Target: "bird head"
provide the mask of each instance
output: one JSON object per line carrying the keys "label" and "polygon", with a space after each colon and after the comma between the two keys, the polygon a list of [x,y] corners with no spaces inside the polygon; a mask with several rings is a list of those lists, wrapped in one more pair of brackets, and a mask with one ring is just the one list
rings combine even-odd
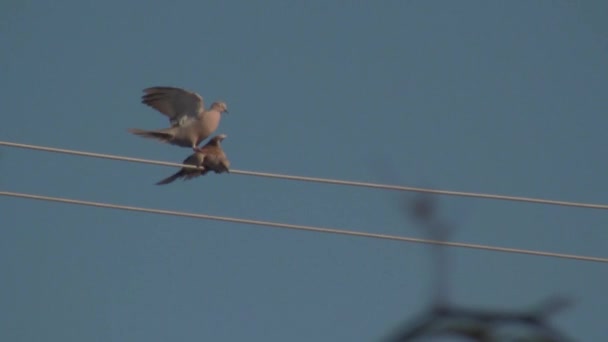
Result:
{"label": "bird head", "polygon": [[218,145],[228,136],[225,134],[220,134],[215,136],[209,141],[212,143],[216,145]]}
{"label": "bird head", "polygon": [[228,110],[227,105],[226,103],[222,101],[217,101],[219,102],[214,102],[211,107],[211,109],[219,111],[221,113],[229,113]]}

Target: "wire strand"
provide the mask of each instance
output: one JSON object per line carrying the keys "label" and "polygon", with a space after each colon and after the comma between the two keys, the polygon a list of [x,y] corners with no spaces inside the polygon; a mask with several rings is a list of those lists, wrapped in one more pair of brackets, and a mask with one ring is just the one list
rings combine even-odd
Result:
{"label": "wire strand", "polygon": [[[608,210],[608,204],[600,204],[543,199],[527,197],[479,193],[433,189],[364,182],[301,176],[241,170],[229,170],[232,174],[299,181],[320,183],[390,190],[424,193],[453,196],[487,199],[521,202],[583,208],[594,209]],[[177,163],[167,162],[122,156],[81,151],[18,143],[4,141],[0,141],[0,146],[5,146],[49,152],[97,158],[164,166],[181,167],[196,169],[196,167]]]}
{"label": "wire strand", "polygon": [[354,231],[348,230],[301,225],[245,219],[230,217],[165,210],[105,203],[46,196],[31,194],[12,192],[0,191],[0,196],[4,196],[70,204],[95,207],[156,214],[218,221],[295,230],[369,238],[425,244],[438,245],[499,252],[549,257],[592,262],[608,263],[608,258],[550,252],[483,245],[457,242],[441,241],[408,237]]}

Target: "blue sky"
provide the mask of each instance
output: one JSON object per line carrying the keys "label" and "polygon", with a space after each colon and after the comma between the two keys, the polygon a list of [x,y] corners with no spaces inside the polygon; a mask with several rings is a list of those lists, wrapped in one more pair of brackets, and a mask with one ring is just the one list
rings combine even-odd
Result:
{"label": "blue sky", "polygon": [[[603,2],[529,1],[393,1],[346,4],[337,2],[161,1],[137,2],[68,0],[55,2],[9,1],[0,4],[0,63],[3,122],[0,140],[179,162],[191,151],[128,135],[127,128],[162,128],[167,119],[139,103],[142,88],[157,85],[179,86],[199,92],[207,101],[226,100],[230,110],[217,132],[228,134],[223,146],[235,169],[600,203],[608,203],[607,159],[603,156],[608,118],[607,4]],[[141,341],[193,340],[212,341],[373,341],[424,309],[430,296],[431,267],[428,246],[125,212],[0,197],[2,223],[0,243],[0,340]],[[219,174],[158,188],[154,183],[175,171],[169,168],[4,148],[0,149],[0,189],[128,205],[410,236],[424,236],[399,210],[402,196],[394,192]],[[608,273],[605,264],[496,253],[450,248],[450,299],[456,303],[493,308],[517,309],[531,306],[555,293],[573,297],[577,305],[555,317],[555,324],[579,341],[599,341],[608,336]],[[458,226],[453,238],[457,241],[607,257],[608,217],[605,211],[473,199],[441,198],[441,216]]]}

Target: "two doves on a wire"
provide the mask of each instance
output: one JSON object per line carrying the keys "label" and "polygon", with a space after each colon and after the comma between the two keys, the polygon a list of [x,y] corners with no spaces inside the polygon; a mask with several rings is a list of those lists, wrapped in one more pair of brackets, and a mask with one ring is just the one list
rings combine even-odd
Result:
{"label": "two doves on a wire", "polygon": [[196,167],[184,167],[174,174],[156,183],[158,185],[168,184],[178,179],[188,180],[206,174],[211,171],[218,173],[229,172],[230,163],[220,144],[228,135],[220,134],[212,137],[203,147],[198,147],[201,143],[217,130],[220,123],[222,114],[229,112],[226,103],[221,101],[213,102],[209,109],[205,109],[203,97],[196,93],[181,88],[160,86],[143,89],[142,103],[155,109],[162,114],[168,117],[171,127],[155,130],[129,129],[130,132],[141,137],[155,139],[162,142],[181,147],[190,147],[195,152],[184,160],[183,164]]}

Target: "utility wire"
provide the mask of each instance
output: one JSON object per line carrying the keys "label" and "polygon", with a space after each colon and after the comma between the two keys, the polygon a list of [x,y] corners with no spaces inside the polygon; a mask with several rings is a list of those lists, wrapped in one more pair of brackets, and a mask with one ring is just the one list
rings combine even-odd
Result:
{"label": "utility wire", "polygon": [[136,212],[141,212],[172,216],[228,222],[277,228],[298,230],[370,238],[398,241],[474,249],[508,253],[521,254],[595,262],[608,263],[608,258],[558,253],[533,250],[519,249],[467,243],[453,242],[433,240],[391,235],[361,232],[348,230],[273,222],[203,214],[129,206],[107,203],[78,200],[58,197],[53,197],[31,194],[12,192],[0,191],[0,196],[4,196],[63,203],[77,205],[113,209]]}
{"label": "utility wire", "polygon": [[[542,204],[595,209],[608,210],[608,204],[600,204],[543,199],[538,198],[467,192],[455,191],[413,187],[374,183],[312,177],[279,174],[240,170],[230,170],[231,174],[236,174],[260,177],[291,180],[320,183],[361,187],[390,190],[403,191],[444,195],[488,199]],[[50,152],[98,158],[166,166],[191,168],[196,170],[195,166],[186,165],[175,163],[152,160],[114,155],[48,147],[44,146],[24,144],[4,141],[0,141],[0,146],[5,146]]]}

